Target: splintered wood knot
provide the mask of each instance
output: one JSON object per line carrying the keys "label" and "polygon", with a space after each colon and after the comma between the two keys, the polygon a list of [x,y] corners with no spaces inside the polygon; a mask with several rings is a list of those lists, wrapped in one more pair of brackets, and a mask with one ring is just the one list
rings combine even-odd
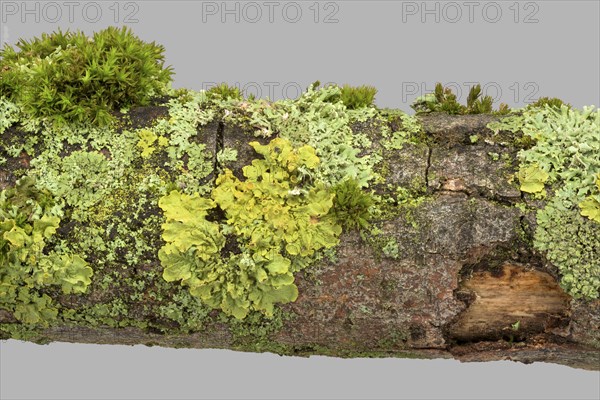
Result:
{"label": "splintered wood knot", "polygon": [[522,266],[506,263],[497,270],[478,271],[473,273],[471,277],[463,281],[460,288],[455,292],[456,298],[465,302],[467,308],[449,329],[450,335],[455,339],[461,341],[493,340],[502,339],[518,320],[519,334],[522,336],[543,333],[548,329],[554,328],[558,324],[568,323],[568,312],[570,298],[550,274],[535,270],[527,270]]}

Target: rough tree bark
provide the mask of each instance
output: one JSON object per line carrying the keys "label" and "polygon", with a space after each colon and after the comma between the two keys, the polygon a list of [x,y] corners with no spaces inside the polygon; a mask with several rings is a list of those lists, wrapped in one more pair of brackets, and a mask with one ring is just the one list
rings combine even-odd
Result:
{"label": "rough tree bark", "polygon": [[[344,233],[338,248],[338,262],[318,265],[309,276],[302,273],[295,279],[299,289],[298,301],[281,306],[294,318],[285,320],[283,327],[269,338],[279,353],[296,355],[371,356],[424,358],[453,358],[466,361],[514,360],[524,362],[544,361],[588,369],[600,369],[600,300],[589,301],[572,299],[559,287],[556,270],[532,249],[531,239],[535,226],[535,213],[522,213],[514,204],[524,200],[516,184],[509,182],[508,176],[516,170],[516,150],[511,141],[502,142],[503,136],[494,136],[486,126],[495,116],[453,116],[434,114],[422,117],[429,144],[407,144],[400,150],[389,151],[378,147],[378,125],[370,122],[355,124],[352,129],[368,133],[374,140],[374,150],[383,150],[387,171],[387,184],[408,186],[418,181],[427,186],[429,199],[411,210],[410,219],[402,215],[395,219],[381,222],[385,236],[395,238],[399,245],[399,259],[388,258],[367,245],[356,232]],[[232,348],[240,350],[276,350],[255,347],[250,339],[247,343],[234,342],[228,325],[216,319],[201,332],[171,335],[137,328],[96,328],[67,325],[45,328],[35,340],[117,344],[137,344],[197,348]],[[255,157],[247,143],[250,139],[241,127],[213,123],[203,131],[213,147],[218,138],[239,151],[238,169]],[[133,123],[143,126],[166,111],[160,107],[147,107],[131,111]],[[3,187],[11,185],[11,168],[23,167],[17,160],[10,160],[2,174]],[[0,310],[0,323],[15,322],[9,312]],[[476,134],[479,139],[474,145],[469,138]]]}

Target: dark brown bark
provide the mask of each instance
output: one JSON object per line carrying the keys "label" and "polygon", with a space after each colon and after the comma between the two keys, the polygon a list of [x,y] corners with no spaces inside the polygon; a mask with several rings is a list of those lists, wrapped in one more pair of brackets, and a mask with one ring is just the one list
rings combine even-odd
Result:
{"label": "dark brown bark", "polygon": [[[556,271],[531,246],[536,214],[525,214],[514,205],[524,200],[516,184],[507,179],[517,168],[516,149],[511,136],[506,133],[494,136],[486,127],[494,116],[453,116],[436,114],[421,117],[429,140],[419,144],[406,144],[402,150],[389,151],[378,147],[378,125],[371,122],[356,124],[352,129],[368,133],[376,141],[372,151],[382,150],[389,183],[408,187],[418,182],[426,186],[428,199],[392,220],[378,221],[386,236],[395,238],[399,247],[399,258],[386,257],[367,243],[355,232],[343,233],[336,262],[319,264],[310,275],[300,274],[297,278],[299,299],[281,307],[294,317],[285,321],[283,327],[269,337],[270,344],[234,340],[228,325],[216,319],[201,332],[186,334],[163,334],[131,327],[114,329],[64,325],[43,330],[37,340],[96,343],[135,344],[203,348],[230,348],[253,351],[264,350],[296,355],[324,354],[349,357],[374,356],[429,358],[454,358],[465,361],[485,361],[507,359],[524,362],[544,361],[588,369],[600,369],[600,300],[574,300],[559,287]],[[236,172],[254,157],[247,141],[254,140],[239,128],[215,123],[203,130],[203,136],[214,139],[220,132],[225,143],[239,150],[239,164],[233,168]],[[11,185],[11,169],[23,165],[17,160],[9,160],[8,168],[0,174],[5,186]],[[9,312],[0,312],[0,323],[14,322]],[[147,109],[136,114],[136,121],[146,114],[159,115],[156,110]],[[479,135],[476,145],[468,138],[473,135]]]}

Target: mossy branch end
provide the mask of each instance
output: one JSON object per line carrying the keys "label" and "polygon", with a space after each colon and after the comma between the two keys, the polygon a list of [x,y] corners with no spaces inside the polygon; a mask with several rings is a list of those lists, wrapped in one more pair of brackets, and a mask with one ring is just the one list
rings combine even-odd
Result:
{"label": "mossy branch end", "polygon": [[109,28],[88,38],[80,32],[54,33],[1,50],[0,71],[0,337],[47,343],[52,341],[222,348],[304,356],[449,358],[472,361],[502,360],[554,362],[587,369],[600,369],[600,112],[592,106],[578,110],[559,100],[545,98],[523,109],[494,108],[476,85],[463,106],[442,86],[414,102],[415,115],[374,106],[376,88],[312,84],[298,99],[274,101],[246,97],[225,83],[205,92],[170,88],[171,68],[163,66],[162,46],[144,43],[126,29]]}

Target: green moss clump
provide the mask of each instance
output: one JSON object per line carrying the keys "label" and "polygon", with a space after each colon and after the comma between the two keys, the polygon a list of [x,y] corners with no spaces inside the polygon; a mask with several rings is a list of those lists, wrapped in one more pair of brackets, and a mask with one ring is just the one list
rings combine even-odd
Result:
{"label": "green moss clump", "polygon": [[469,114],[483,114],[492,112],[492,106],[493,102],[492,97],[488,95],[481,97],[481,87],[478,83],[470,89],[467,99],[467,105],[466,109],[464,113]]}
{"label": "green moss clump", "polygon": [[570,109],[571,105],[565,102],[558,98],[541,97],[535,102],[527,106],[528,109],[535,108],[543,108],[546,106],[557,109],[561,109],[563,105]]}
{"label": "green moss clump", "polygon": [[340,98],[342,102],[348,109],[353,110],[373,106],[377,90],[375,87],[366,85],[355,87],[348,85],[343,85],[341,88]]}
{"label": "green moss clump", "polygon": [[368,228],[370,219],[371,219],[375,205],[375,200],[372,195],[363,191],[355,180],[349,179],[340,183],[333,188],[335,194],[333,206],[332,210],[332,214],[337,221],[347,230],[358,229],[364,229]]}
{"label": "green moss clump", "polygon": [[164,48],[154,43],[144,43],[127,28],[110,27],[88,37],[81,31],[64,33],[60,30],[28,41],[21,39],[16,45],[20,52],[8,45],[0,52],[0,94],[15,102],[23,112],[35,118],[44,118],[59,123],[84,123],[91,122],[96,125],[106,125],[113,120],[111,112],[136,105],[146,105],[153,96],[164,94],[172,74],[170,68],[164,68]]}
{"label": "green moss clump", "polygon": [[[336,85],[329,85],[323,88],[319,89],[321,85],[321,81],[316,81],[308,87],[307,92],[311,92],[322,90],[326,90],[324,93],[328,93],[325,99],[327,102],[334,103],[341,103],[349,110],[358,110],[364,108],[374,107],[374,102],[377,91],[376,87],[365,85],[356,87],[346,84],[340,87]],[[338,89],[340,90],[331,92],[327,90],[332,88]]]}
{"label": "green moss clump", "polygon": [[457,101],[457,98],[450,88],[444,88],[441,83],[436,83],[434,94],[429,94],[417,99],[411,106],[415,111],[420,112],[440,111],[449,113],[450,114],[463,114],[464,107]]}
{"label": "green moss clump", "polygon": [[469,92],[466,105],[461,105],[458,101],[456,96],[450,88],[444,88],[441,83],[437,83],[434,92],[417,98],[411,106],[417,113],[440,112],[444,112],[455,115],[476,114],[487,114],[491,113],[502,114],[506,114],[510,111],[506,104],[500,104],[498,111],[493,111],[493,100],[491,96],[481,96],[481,86],[478,84],[472,87]]}
{"label": "green moss clump", "polygon": [[237,100],[242,100],[243,96],[238,87],[228,85],[227,83],[222,83],[213,87],[206,91],[206,95],[209,100],[230,100],[228,99]]}

